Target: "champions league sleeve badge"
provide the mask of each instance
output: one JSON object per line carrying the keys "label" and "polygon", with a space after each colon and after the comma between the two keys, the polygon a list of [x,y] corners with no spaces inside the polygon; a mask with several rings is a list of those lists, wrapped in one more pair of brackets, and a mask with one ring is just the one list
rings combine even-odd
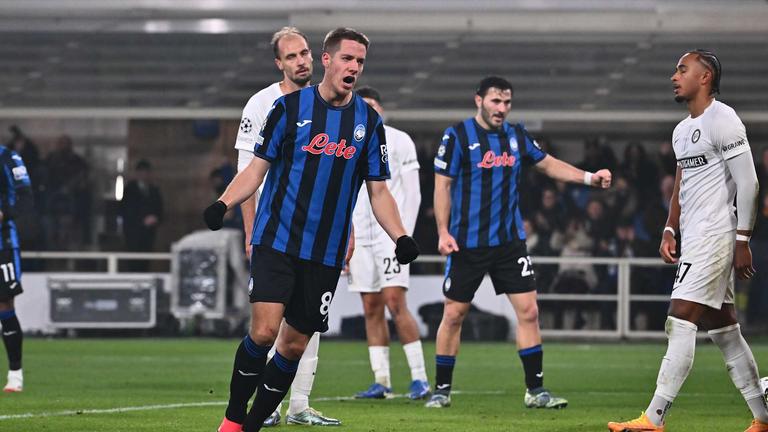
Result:
{"label": "champions league sleeve badge", "polygon": [[252,124],[251,120],[247,117],[243,117],[240,124],[240,130],[244,133],[249,134],[252,130]]}

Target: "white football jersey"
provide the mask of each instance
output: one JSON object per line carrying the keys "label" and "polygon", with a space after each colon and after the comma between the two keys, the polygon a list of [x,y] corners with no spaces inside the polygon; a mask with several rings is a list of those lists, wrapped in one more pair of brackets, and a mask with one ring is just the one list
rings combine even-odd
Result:
{"label": "white football jersey", "polygon": [[253,152],[255,148],[256,140],[276,99],[283,96],[279,82],[276,82],[253,95],[248,101],[243,110],[240,125],[235,145],[235,149]]}
{"label": "white football jersey", "polygon": [[[396,202],[399,211],[403,220],[415,220],[415,216],[411,219],[407,218],[406,214],[413,215],[418,213],[419,208],[404,208],[405,196],[406,192],[402,174],[406,172],[419,169],[415,144],[407,133],[392,127],[385,125],[385,135],[388,153],[388,160],[391,177],[386,183]],[[356,245],[368,245],[383,241],[392,243],[390,238],[378,223],[373,213],[365,184],[364,183],[359,192],[353,215],[354,232]]]}
{"label": "white football jersey", "polygon": [[733,109],[715,99],[699,117],[694,118],[688,117],[677,125],[673,133],[673,145],[678,167],[682,169],[679,196],[679,202],[681,207],[680,228],[682,238],[703,237],[735,230],[737,221],[734,204],[736,185],[724,161],[750,150],[745,127]]}

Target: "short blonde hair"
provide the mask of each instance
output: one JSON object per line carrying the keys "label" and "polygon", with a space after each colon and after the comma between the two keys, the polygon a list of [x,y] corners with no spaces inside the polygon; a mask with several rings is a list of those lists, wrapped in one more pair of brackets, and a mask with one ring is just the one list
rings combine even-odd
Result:
{"label": "short blonde hair", "polygon": [[279,59],[279,49],[278,45],[280,40],[284,37],[292,35],[299,36],[303,38],[309,46],[309,41],[306,35],[297,28],[292,26],[285,26],[273,34],[271,41],[271,45],[276,59]]}

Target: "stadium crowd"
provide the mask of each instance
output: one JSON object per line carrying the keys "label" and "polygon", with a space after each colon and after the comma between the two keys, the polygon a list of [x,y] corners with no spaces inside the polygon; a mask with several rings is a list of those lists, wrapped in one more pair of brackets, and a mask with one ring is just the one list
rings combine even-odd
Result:
{"label": "stadium crowd", "polygon": [[[529,252],[533,256],[658,257],[658,247],[672,192],[676,163],[670,142],[663,142],[651,150],[639,143],[628,143],[620,156],[611,145],[600,139],[590,139],[583,142],[582,160],[574,165],[592,171],[605,166],[614,173],[613,187],[607,190],[596,190],[558,183],[532,169],[523,170],[520,206],[523,214]],[[93,194],[88,158],[74,152],[71,138],[63,134],[48,153],[43,156],[32,139],[17,128],[12,128],[5,146],[19,152],[28,168],[34,189],[35,215],[21,229],[27,250],[74,250],[93,249]],[[540,265],[536,269],[540,292],[615,294],[617,273],[614,267],[594,265]],[[432,202],[434,175],[431,167],[435,152],[431,145],[420,145],[419,153],[422,200],[415,236],[426,254],[437,254],[437,239]],[[752,242],[756,269],[768,269],[768,193],[761,191],[761,199]],[[642,272],[633,272],[633,292],[647,294],[670,293],[673,269],[648,269]],[[759,270],[748,291],[747,318],[751,324],[768,325],[760,311],[768,307],[768,294],[759,288],[768,284],[768,275]],[[213,189],[220,192],[231,179],[231,162],[228,170],[218,166],[210,174]],[[755,158],[761,185],[768,181],[768,148]],[[649,304],[649,314],[640,313],[642,321],[661,322],[655,316],[664,314],[663,310]],[[558,156],[557,146],[545,138],[539,137],[538,142],[547,153]],[[611,326],[613,317],[601,312],[600,327]],[[119,209],[122,217],[136,213],[124,205]],[[139,249],[152,251],[158,248],[151,245]],[[139,250],[125,242],[125,250]],[[558,314],[555,326],[562,325]],[[152,188],[163,190],[162,183]],[[228,225],[239,226],[237,219]]]}

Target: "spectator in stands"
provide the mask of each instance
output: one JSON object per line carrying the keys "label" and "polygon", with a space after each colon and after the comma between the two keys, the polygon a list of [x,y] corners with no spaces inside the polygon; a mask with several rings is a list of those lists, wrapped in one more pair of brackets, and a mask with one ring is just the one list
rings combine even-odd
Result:
{"label": "spectator in stands", "polygon": [[48,243],[55,249],[75,249],[79,247],[89,227],[90,211],[89,189],[88,185],[89,167],[86,161],[73,151],[73,144],[71,138],[65,134],[58,138],[54,151],[49,154],[45,161],[46,170],[48,174],[46,180],[46,198],[45,213],[48,226],[46,230],[49,237]]}
{"label": "spectator in stands", "polygon": [[[126,250],[132,252],[149,252],[153,251],[158,226],[163,218],[163,204],[161,194],[158,187],[153,183],[151,165],[148,160],[142,159],[137,162],[135,169],[135,178],[126,185],[124,196],[121,203],[121,215],[123,219],[123,228]],[[131,270],[139,272],[148,270],[149,264],[146,260],[132,261]]]}
{"label": "spectator in stands", "polygon": [[764,147],[761,152],[760,156],[759,161],[756,166],[756,170],[758,178],[758,183],[765,188],[768,184],[768,147]]}
{"label": "spectator in stands", "polygon": [[674,189],[674,176],[666,175],[658,182],[659,194],[648,201],[640,214],[636,216],[636,232],[638,237],[653,244],[660,244],[662,234],[658,231],[663,228],[666,222],[666,216],[668,212],[670,200]]}
{"label": "spectator in stands", "polygon": [[604,256],[608,255],[609,242],[613,234],[614,224],[607,215],[604,203],[598,198],[594,197],[589,200],[586,208],[586,212],[585,228],[587,233],[593,241],[592,255],[600,256]]}
{"label": "spectator in stands", "polygon": [[658,172],[660,176],[668,175],[675,176],[676,170],[676,160],[671,142],[667,141],[662,141],[660,145],[655,157]]}
{"label": "spectator in stands", "polygon": [[[756,273],[749,285],[747,308],[747,321],[751,326],[756,325],[764,329],[768,328],[768,317],[765,312],[768,308],[768,273],[768,191],[762,190],[756,219],[750,243],[753,256],[753,263]],[[766,166],[768,149],[764,149],[762,154],[761,161],[758,165],[758,176],[766,174],[764,170]]]}
{"label": "spectator in stands", "polygon": [[[556,293],[581,294],[590,292],[597,285],[597,277],[591,264],[562,263],[559,267],[559,271],[552,285],[552,291]],[[553,245],[562,250],[561,257],[585,257],[592,256],[592,251],[594,247],[594,242],[587,232],[583,219],[579,216],[574,216],[567,223],[562,235],[555,235],[553,239]],[[552,307],[555,319],[554,328],[582,328],[583,320],[578,312],[582,305],[571,305],[560,302],[555,302]]]}
{"label": "spectator in stands", "polygon": [[613,171],[616,169],[617,165],[615,154],[610,146],[604,144],[601,139],[593,138],[594,139],[589,139],[584,142],[584,158],[577,166],[582,169],[589,171],[597,170],[604,167]]}
{"label": "spectator in stands", "polygon": [[566,221],[567,217],[565,209],[559,201],[555,188],[547,187],[542,190],[539,209],[533,212],[533,219],[532,223],[538,236],[538,240],[534,246],[529,242],[529,252],[534,255],[557,255],[558,252],[552,248],[551,241],[553,234],[557,231],[562,231]]}
{"label": "spectator in stands", "polygon": [[614,177],[614,188],[604,191],[603,195],[609,217],[613,220],[621,220],[631,218],[637,213],[640,207],[636,190],[628,181],[628,179],[621,172]]}
{"label": "spectator in stands", "polygon": [[656,165],[648,157],[644,148],[640,143],[632,142],[627,145],[624,154],[624,160],[620,167],[620,171],[637,190],[641,202],[644,202],[656,194],[656,185],[658,181],[658,175]]}

